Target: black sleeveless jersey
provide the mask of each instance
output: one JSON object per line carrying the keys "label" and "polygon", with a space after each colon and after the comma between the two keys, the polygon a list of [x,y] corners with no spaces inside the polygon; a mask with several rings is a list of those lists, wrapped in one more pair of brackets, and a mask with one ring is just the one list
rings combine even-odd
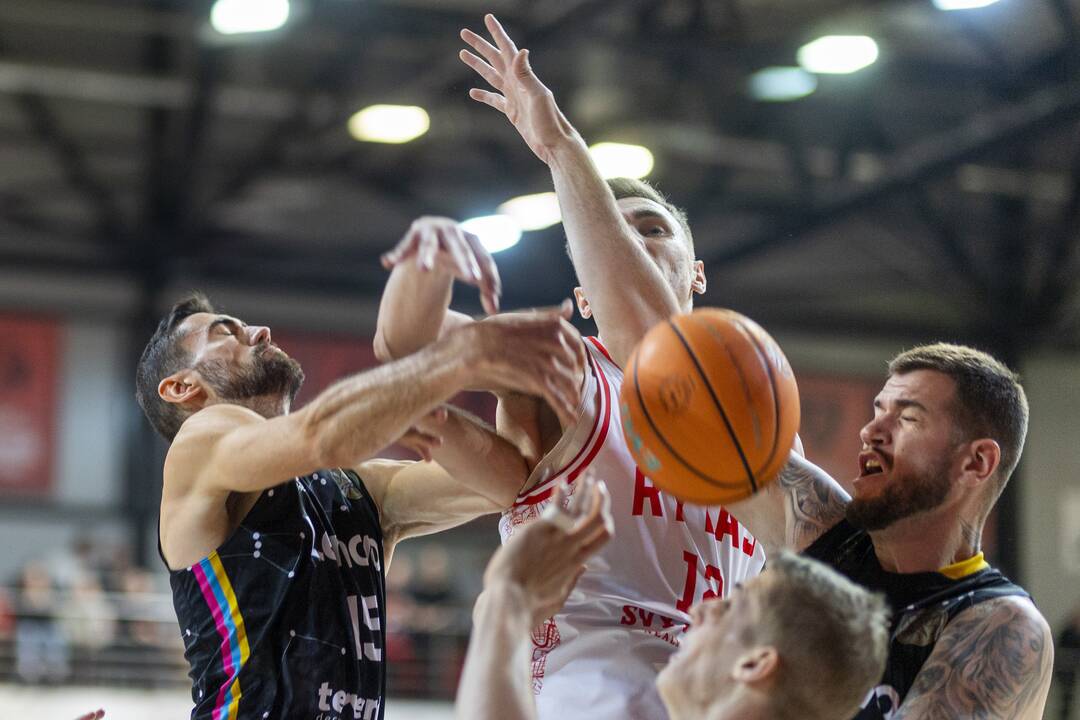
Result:
{"label": "black sleeveless jersey", "polygon": [[377,507],[355,472],[334,469],[319,471],[264,491],[236,531],[208,557],[188,568],[170,573],[174,603],[192,679],[193,720],[382,720],[385,683],[383,628],[385,608],[382,535]]}
{"label": "black sleeveless jersey", "polygon": [[826,563],[853,581],[886,597],[893,614],[890,631],[890,644],[884,677],[868,696],[854,720],[886,720],[895,714],[947,624],[960,612],[980,602],[1006,596],[1030,597],[1027,592],[1010,581],[996,569],[988,567],[958,579],[952,579],[938,572],[900,574],[885,571],[878,561],[869,535],[843,520],[828,531],[805,550],[804,554]]}

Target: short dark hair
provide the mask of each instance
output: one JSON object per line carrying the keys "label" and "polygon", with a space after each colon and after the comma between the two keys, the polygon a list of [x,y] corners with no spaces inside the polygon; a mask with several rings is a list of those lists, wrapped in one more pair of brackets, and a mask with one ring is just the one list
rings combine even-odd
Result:
{"label": "short dark hair", "polygon": [[999,495],[1019,461],[1027,431],[1029,411],[1026,395],[1016,373],[987,353],[970,347],[946,343],[936,343],[913,348],[901,353],[889,363],[889,375],[898,375],[922,369],[940,372],[953,379],[956,390],[956,401],[953,409],[958,432],[964,441],[980,438],[994,439],[1002,449],[997,490]]}
{"label": "short dark hair", "polygon": [[889,611],[883,596],[867,591],[820,562],[782,551],[769,559],[762,579],[772,577],[759,597],[757,622],[743,629],[744,645],[765,644],[776,647],[781,659],[777,689],[770,699],[771,717],[782,719],[816,720],[854,716],[864,698],[884,674],[889,640]]}
{"label": "short dark hair", "polygon": [[[694,243],[687,216],[685,211],[672,203],[667,197],[651,184],[644,180],[622,177],[606,179],[606,182],[616,200],[627,198],[643,198],[655,202],[669,211],[679,224],[685,235],[692,254],[694,250]],[[573,260],[570,250],[569,241],[566,245],[567,254]]]}
{"label": "short dark hair", "polygon": [[158,386],[163,379],[190,366],[192,357],[181,342],[183,336],[178,331],[179,325],[188,317],[197,313],[214,313],[215,309],[206,296],[198,292],[194,292],[176,303],[161,320],[141,355],[136,372],[136,398],[145,415],[157,432],[170,442],[174,439],[181,425],[189,414],[175,404],[166,402],[158,395]]}

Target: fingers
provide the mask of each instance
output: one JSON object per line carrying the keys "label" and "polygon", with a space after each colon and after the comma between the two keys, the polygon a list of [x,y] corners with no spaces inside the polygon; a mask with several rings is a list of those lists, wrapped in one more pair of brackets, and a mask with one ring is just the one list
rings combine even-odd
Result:
{"label": "fingers", "polygon": [[505,92],[505,86],[503,78],[497,70],[477,56],[465,50],[461,50],[458,55],[462,62],[479,74],[482,78],[492,86],[501,92]]}
{"label": "fingers", "polygon": [[500,71],[506,69],[507,61],[503,57],[499,50],[473,31],[468,29],[462,29],[460,33],[460,38],[471,47],[485,60],[493,67]]}
{"label": "fingers", "polygon": [[431,227],[425,225],[419,229],[420,240],[417,247],[416,259],[417,267],[422,271],[430,271],[434,269],[439,247],[438,237]]}
{"label": "fingers", "polygon": [[443,246],[447,249],[452,264],[454,276],[463,281],[474,285],[479,284],[480,274],[478,267],[467,250],[468,246],[459,227],[455,224],[443,230]]}
{"label": "fingers", "polygon": [[489,13],[484,18],[485,25],[495,41],[496,45],[503,54],[512,55],[517,53],[518,49],[501,24],[494,15]]}
{"label": "fingers", "polygon": [[411,257],[416,253],[422,233],[417,232],[415,228],[410,228],[402,239],[393,249],[383,254],[380,259],[382,264],[385,269],[390,270],[398,264]]}
{"label": "fingers", "polygon": [[432,461],[433,457],[433,452],[442,445],[442,438],[437,435],[426,432],[414,428],[406,432],[398,441],[398,443],[420,455],[426,461]]}
{"label": "fingers", "polygon": [[483,246],[478,237],[474,234],[462,231],[465,241],[472,250],[471,256],[478,269],[480,276],[481,299],[485,310],[489,315],[499,311],[499,298],[501,294],[501,279],[496,264],[488,251]]}
{"label": "fingers", "polygon": [[507,104],[506,99],[501,95],[480,89],[474,88],[469,91],[470,98],[482,103],[488,105],[505,114],[507,111]]}

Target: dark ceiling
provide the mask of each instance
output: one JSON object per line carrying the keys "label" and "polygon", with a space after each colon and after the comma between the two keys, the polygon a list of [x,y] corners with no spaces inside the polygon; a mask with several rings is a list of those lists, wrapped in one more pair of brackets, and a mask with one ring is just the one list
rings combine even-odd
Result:
{"label": "dark ceiling", "polygon": [[[212,282],[338,298],[376,300],[386,277],[376,261],[418,214],[443,214],[461,218],[489,212],[512,195],[550,190],[550,178],[501,116],[467,99],[471,72],[456,60],[459,27],[480,28],[483,11],[497,12],[588,141],[636,141],[651,147],[658,161],[651,179],[687,210],[710,280],[709,303],[737,307],[770,326],[853,334],[934,337],[981,342],[1011,356],[1036,345],[1080,351],[1077,220],[1080,210],[1080,84],[1077,36],[1080,3],[1067,0],[1006,0],[979,10],[943,13],[926,0],[548,0],[294,0],[292,21],[281,31],[248,40],[225,39],[208,30],[209,1],[3,0],[0,4],[0,264],[9,268],[124,277],[147,289]],[[747,77],[764,66],[793,64],[797,47],[823,33],[868,33],[882,46],[878,63],[851,76],[822,76],[817,93],[794,103],[762,103],[747,96]],[[558,228],[528,234],[520,245],[498,256],[509,305],[548,304],[565,295],[573,282]],[[394,146],[355,142],[344,125],[354,110],[379,101],[419,104],[431,113],[432,131],[414,143]]]}

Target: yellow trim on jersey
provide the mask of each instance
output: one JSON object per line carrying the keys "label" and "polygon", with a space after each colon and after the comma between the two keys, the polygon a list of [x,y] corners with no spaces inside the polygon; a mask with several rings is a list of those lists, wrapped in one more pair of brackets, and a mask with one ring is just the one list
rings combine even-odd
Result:
{"label": "yellow trim on jersey", "polygon": [[979,552],[974,556],[966,560],[951,564],[938,570],[938,572],[953,580],[958,580],[968,576],[989,567],[989,564],[985,561],[983,552]]}

